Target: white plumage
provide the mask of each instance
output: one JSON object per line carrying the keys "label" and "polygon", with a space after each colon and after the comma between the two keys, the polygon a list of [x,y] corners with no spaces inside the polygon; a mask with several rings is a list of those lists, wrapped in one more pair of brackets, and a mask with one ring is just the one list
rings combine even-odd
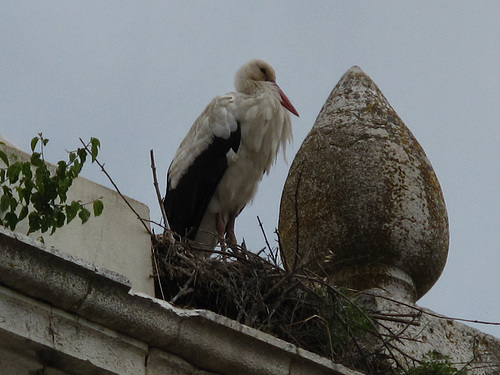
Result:
{"label": "white plumage", "polygon": [[292,129],[289,111],[298,116],[297,112],[288,99],[275,82],[276,78],[273,68],[263,60],[252,60],[241,67],[235,75],[235,87],[237,91],[215,97],[196,120],[179,147],[170,166],[167,176],[167,191],[164,204],[171,229],[178,234],[197,241],[212,248],[225,237],[229,243],[236,243],[234,232],[234,221],[236,217],[256,193],[258,184],[264,173],[268,173],[280,149],[284,150],[292,138]]}

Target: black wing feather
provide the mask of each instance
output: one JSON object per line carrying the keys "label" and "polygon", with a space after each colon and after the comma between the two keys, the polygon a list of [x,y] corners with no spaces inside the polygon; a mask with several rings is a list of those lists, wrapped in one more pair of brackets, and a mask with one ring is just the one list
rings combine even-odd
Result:
{"label": "black wing feather", "polygon": [[237,128],[228,139],[214,136],[211,144],[199,155],[181,178],[175,189],[170,189],[170,178],[167,182],[167,190],[165,198],[163,202],[169,223],[172,230],[178,234],[194,240],[206,210],[214,193],[228,166],[226,154],[232,148],[236,153],[239,148],[241,137],[241,130],[239,122]]}

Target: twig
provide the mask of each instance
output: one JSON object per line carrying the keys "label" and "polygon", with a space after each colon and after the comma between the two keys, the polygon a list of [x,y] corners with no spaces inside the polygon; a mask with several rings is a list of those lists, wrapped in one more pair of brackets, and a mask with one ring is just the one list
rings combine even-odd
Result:
{"label": "twig", "polygon": [[[121,192],[111,177],[105,169],[103,164],[99,162],[96,157],[95,161],[101,169],[101,170],[106,176],[113,186],[116,192],[117,192],[127,205],[137,217],[148,233],[152,236],[153,234],[150,229],[145,223],[145,221],[137,212],[132,206]],[[86,151],[90,154],[91,154],[91,150],[89,150],[88,146],[80,137],[79,139],[80,141],[83,145]]]}
{"label": "twig", "polygon": [[407,324],[407,325],[420,326],[420,323],[401,318],[397,318],[392,316],[387,316],[383,314],[372,314],[372,318],[376,319],[377,320],[381,320]]}
{"label": "twig", "polygon": [[192,292],[194,290],[193,289],[190,285],[194,279],[195,278],[196,270],[193,270],[193,271],[189,279],[179,291],[171,300],[172,303],[175,303],[177,299],[183,296]]}
{"label": "twig", "polygon": [[165,230],[167,229],[164,225],[156,221],[149,219],[150,220],[142,219],[145,221],[149,223],[151,223],[157,225],[159,227],[164,229]]}
{"label": "twig", "polygon": [[[278,229],[275,229],[275,233],[277,237],[278,245],[278,250],[276,251],[281,251],[281,249],[283,249],[279,231]],[[282,261],[282,265],[285,270],[290,270],[286,257],[282,257],[281,259]],[[296,261],[293,262],[296,263]]]}
{"label": "twig", "polygon": [[151,166],[153,178],[153,185],[154,185],[157,198],[160,208],[164,224],[164,227],[169,230],[170,230],[170,228],[165,210],[162,199],[161,194],[159,190],[159,186],[156,173],[156,168],[153,150],[151,148],[150,152]]}
{"label": "twig", "polygon": [[157,258],[155,255],[152,246],[152,254],[153,262],[155,270],[155,273],[158,280],[157,280],[161,296],[163,300],[165,300],[165,296],[160,278],[160,267],[159,267]]}
{"label": "twig", "polygon": [[451,317],[435,313],[422,309],[415,305],[410,304],[385,296],[375,294],[365,291],[359,293],[380,298],[399,304],[403,306],[408,307],[422,314],[426,315],[445,320],[449,320],[469,323],[489,325],[500,326],[500,322],[494,322],[478,320],[474,320],[462,318]]}
{"label": "twig", "polygon": [[262,233],[265,240],[265,242],[270,253],[272,250],[268,240],[267,236],[263,227],[263,225],[262,221],[261,221],[259,216],[257,216],[258,223]]}

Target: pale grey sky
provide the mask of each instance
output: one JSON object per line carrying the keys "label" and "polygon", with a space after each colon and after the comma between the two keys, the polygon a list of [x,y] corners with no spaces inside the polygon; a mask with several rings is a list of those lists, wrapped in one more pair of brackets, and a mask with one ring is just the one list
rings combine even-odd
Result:
{"label": "pale grey sky", "polygon": [[[500,71],[500,1],[414,1],[272,1],[147,1],[0,1],[0,134],[25,150],[29,150],[29,140],[40,131],[50,140],[47,156],[52,162],[66,157],[64,150],[79,147],[78,138],[98,137],[102,142],[101,160],[124,193],[149,205],[153,219],[158,220],[160,216],[151,182],[149,150],[154,149],[161,181],[180,142],[194,120],[213,96],[233,90],[233,75],[242,64],[252,58],[265,59],[276,69],[278,83],[300,113],[300,119],[293,118],[295,140],[287,155],[290,162],[313,123],[326,98],[344,72],[353,65],[359,65],[375,82],[422,145],[433,165],[444,192],[450,221],[451,242],[448,262],[442,277],[419,304],[449,316],[500,322],[500,245],[500,168],[500,136],[498,130]],[[260,216],[269,237],[274,238],[280,195],[289,166],[279,158],[277,165],[261,184],[253,205],[245,209],[237,222],[236,235],[256,251],[265,245],[255,218]],[[99,169],[90,167],[84,171],[84,176],[110,187]],[[500,326],[478,326],[500,338]]]}

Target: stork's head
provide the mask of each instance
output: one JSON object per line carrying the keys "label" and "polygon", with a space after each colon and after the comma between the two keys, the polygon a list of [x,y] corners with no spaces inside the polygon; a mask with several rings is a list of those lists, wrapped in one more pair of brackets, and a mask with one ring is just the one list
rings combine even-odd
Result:
{"label": "stork's head", "polygon": [[276,83],[276,74],[273,68],[267,63],[265,61],[256,59],[257,60],[252,60],[243,65],[237,72],[235,76],[235,89],[239,92],[247,94],[254,94],[260,91],[264,85],[268,85],[270,84],[276,87],[281,98],[281,104],[292,113],[298,117],[298,113],[286,96]]}
{"label": "stork's head", "polygon": [[248,90],[255,86],[257,82],[270,82],[275,83],[276,79],[276,75],[274,70],[269,64],[262,60],[251,60],[242,66],[237,72],[235,76],[235,87],[238,92],[247,93]]}

